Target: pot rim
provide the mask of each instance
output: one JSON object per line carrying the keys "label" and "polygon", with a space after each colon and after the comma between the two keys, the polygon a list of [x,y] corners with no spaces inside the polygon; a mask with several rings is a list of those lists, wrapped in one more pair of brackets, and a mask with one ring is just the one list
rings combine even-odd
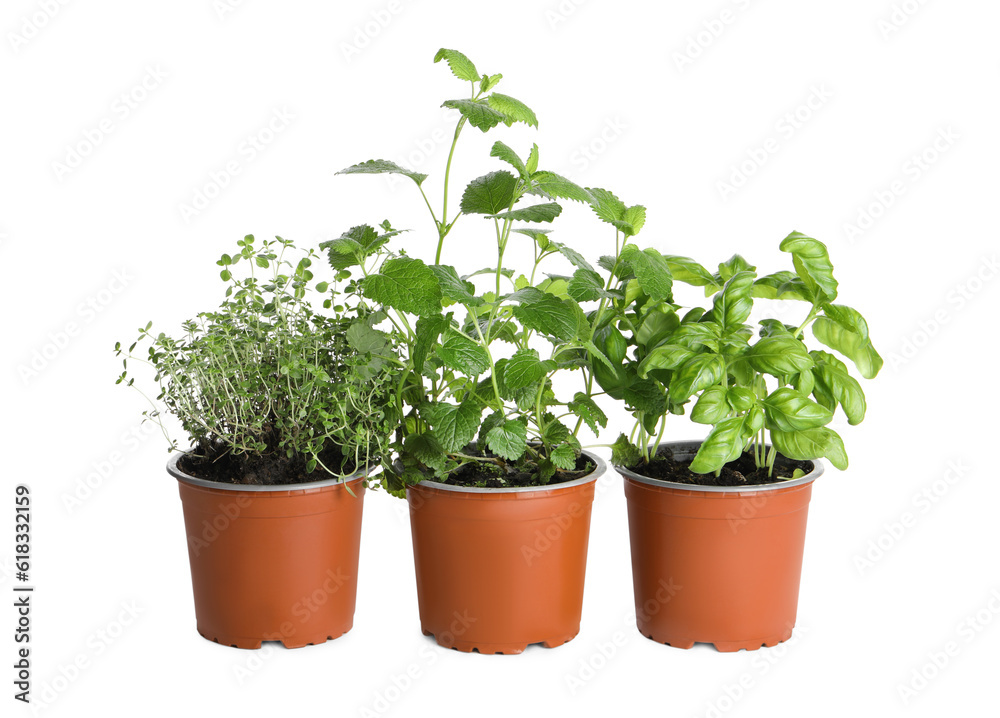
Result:
{"label": "pot rim", "polygon": [[[770,492],[811,483],[824,474],[824,464],[818,460],[812,460],[813,469],[804,476],[798,478],[757,485],[737,486],[708,486],[668,481],[644,476],[619,465],[614,465],[615,470],[619,472],[625,478],[652,486],[689,491],[717,493],[744,493]],[[663,441],[657,446],[657,451],[664,446],[670,446],[695,453],[703,442],[700,440]]]}
{"label": "pot rim", "polygon": [[572,488],[595,481],[607,472],[608,464],[602,458],[586,450],[581,449],[581,454],[585,456],[596,465],[594,470],[582,477],[570,481],[547,485],[496,488],[476,487],[469,487],[428,480],[422,480],[416,484],[412,484],[406,488],[413,488],[424,486],[444,491],[463,493],[487,493],[491,494],[512,493],[549,492]]}
{"label": "pot rim", "polygon": [[250,492],[287,492],[323,488],[334,485],[345,484],[368,476],[372,469],[371,465],[363,467],[349,475],[317,481],[291,484],[257,485],[230,484],[203,479],[186,474],[177,465],[179,460],[190,453],[189,451],[179,451],[169,458],[166,467],[168,473],[180,482],[196,486],[227,491]]}

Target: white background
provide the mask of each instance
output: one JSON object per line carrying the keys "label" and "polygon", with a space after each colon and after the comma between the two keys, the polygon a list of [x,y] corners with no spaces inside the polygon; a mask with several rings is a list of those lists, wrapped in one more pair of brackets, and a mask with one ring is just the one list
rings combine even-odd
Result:
{"label": "white background", "polygon": [[[89,663],[42,713],[56,715],[360,714],[388,694],[397,715],[617,714],[624,710],[660,715],[943,715],[995,703],[1000,588],[996,520],[996,248],[999,5],[988,2],[730,0],[662,3],[606,0],[490,3],[407,0],[356,3],[70,2],[7,0],[0,15],[0,97],[0,266],[4,267],[3,505],[13,506],[13,484],[27,481],[34,493],[34,650],[36,695],[81,654]],[[413,255],[431,259],[432,243],[419,194],[378,177],[334,177],[347,164],[379,156],[415,165],[437,193],[446,151],[435,138],[450,130],[438,105],[466,89],[431,58],[440,45],[465,51],[483,72],[504,72],[501,89],[535,108],[542,125],[482,135],[470,127],[456,162],[454,186],[498,167],[486,154],[499,137],[520,150],[538,140],[544,167],[650,207],[641,243],[713,265],[739,251],[765,273],[791,267],[776,244],[794,228],[828,243],[845,302],[863,311],[887,365],[868,383],[869,419],[844,430],[852,467],[828,473],[814,489],[796,635],[788,645],[755,653],[720,654],[702,645],[688,652],[655,644],[634,631],[624,498],[618,476],[604,478],[595,504],[582,631],[569,645],[510,657],[469,655],[439,649],[419,632],[408,523],[402,502],[371,492],[366,501],[358,611],[354,631],[320,647],[243,652],[209,643],[196,634],[180,508],[161,436],[131,437],[143,399],[113,384],[119,365],[110,348],[152,318],[165,331],[222,299],[215,260],[245,234],[286,236],[308,247],[364,221],[421,229],[405,239]],[[560,236],[596,260],[611,237],[577,205],[563,216]],[[493,243],[466,219],[449,239],[455,265],[481,266]],[[180,212],[233,159],[242,170],[196,217]],[[239,147],[279,110],[295,119],[251,160]],[[898,691],[951,641],[956,655],[907,702]],[[55,166],[103,122],[112,131],[68,174]],[[65,498],[113,456],[121,459],[82,503],[69,510]],[[11,704],[12,610],[3,613],[4,715]],[[2,590],[10,596],[13,511],[7,510],[0,549]],[[701,429],[678,417],[670,438],[698,437]],[[421,677],[399,692],[392,679],[415,666]],[[582,688],[569,687],[584,662],[598,667]],[[115,620],[131,602],[139,616],[119,633]],[[736,171],[750,175],[734,193],[719,189]],[[611,441],[628,417],[612,410]],[[859,232],[848,229],[867,211],[876,217]],[[771,138],[765,163],[749,160]],[[125,112],[120,95],[144,96]],[[237,669],[261,663],[241,681]]]}

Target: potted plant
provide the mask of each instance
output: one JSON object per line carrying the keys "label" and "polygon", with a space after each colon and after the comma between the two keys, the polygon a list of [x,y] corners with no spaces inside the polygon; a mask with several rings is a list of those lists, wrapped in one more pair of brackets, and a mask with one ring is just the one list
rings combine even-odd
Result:
{"label": "potted plant", "polygon": [[[259,648],[263,640],[277,640],[292,648],[334,639],[353,627],[364,483],[372,465],[377,465],[397,422],[388,378],[393,366],[391,347],[358,343],[365,316],[342,304],[336,284],[314,282],[312,250],[296,260],[293,242],[279,238],[258,243],[249,235],[238,243],[238,252],[220,257],[221,277],[228,284],[222,306],[184,323],[182,335],[153,334],[148,323],[128,350],[115,345],[125,367],[117,382],[134,386],[133,368],[136,361],[151,366],[159,392],[145,418],[163,424],[163,412],[174,415],[191,439],[191,450],[173,455],[166,468],[178,481],[185,522],[198,630],[206,639],[241,648]],[[314,311],[313,300],[319,297],[336,310],[329,316]],[[237,264],[248,267],[246,277],[236,278]]]}
{"label": "potted plant", "polygon": [[[758,277],[755,268],[737,254],[712,273],[686,257],[666,257],[663,264],[675,280],[703,288],[712,305],[683,311],[670,300],[658,300],[638,286],[619,307],[610,331],[621,332],[632,353],[610,370],[595,364],[598,384],[632,410],[637,421],[630,437],[620,436],[611,461],[626,480],[637,622],[640,632],[653,640],[684,648],[707,641],[723,651],[769,647],[790,637],[795,621],[808,506],[813,482],[822,474],[821,456],[843,471],[849,462],[840,435],[828,426],[839,408],[852,426],[862,421],[867,407],[862,389],[841,360],[825,350],[808,350],[805,340],[806,329],[822,344],[853,362],[863,378],[876,376],[883,362],[871,343],[866,322],[855,309],[835,303],[839,289],[825,245],[795,231],[779,247],[791,255],[794,270]],[[802,302],[805,306],[793,325],[768,317],[753,326],[747,323],[756,298]],[[662,442],[671,414],[684,414],[690,404],[690,420],[712,427],[702,442]]]}
{"label": "potted plant", "polygon": [[[561,645],[579,631],[594,482],[606,469],[601,459],[583,450],[578,436],[584,422],[596,433],[608,421],[591,396],[591,361],[611,362],[594,343],[594,329],[615,293],[580,253],[552,238],[549,226],[562,212],[565,200],[589,204],[620,233],[635,234],[644,223],[645,209],[626,206],[605,190],[585,189],[555,173],[539,169],[538,145],[523,155],[498,140],[489,154],[502,165],[468,183],[457,208],[448,202],[451,165],[461,133],[469,126],[484,132],[518,122],[537,127],[536,114],[519,100],[494,91],[502,75],[481,74],[465,54],[443,48],[436,54],[469,89],[468,97],[443,103],[459,113],[445,171],[439,215],[424,191],[426,176],[384,160],[372,160],[346,168],[343,174],[399,174],[412,180],[433,218],[435,247],[432,265],[391,246],[400,233],[387,221],[378,228],[363,224],[324,244],[333,267],[351,280],[360,300],[385,319],[385,332],[366,324],[373,342],[395,341],[403,348],[404,366],[396,381],[397,411],[404,415],[393,446],[398,460],[385,465],[387,487],[409,501],[421,625],[442,646],[484,653],[520,653],[528,644]],[[477,256],[475,271],[461,271],[448,262],[447,240],[459,222],[467,233],[460,254]],[[534,257],[525,274],[505,268],[505,251],[516,241]],[[557,397],[552,377],[575,374],[580,377],[580,391]],[[541,266],[556,255],[568,261],[571,274],[541,276]]]}

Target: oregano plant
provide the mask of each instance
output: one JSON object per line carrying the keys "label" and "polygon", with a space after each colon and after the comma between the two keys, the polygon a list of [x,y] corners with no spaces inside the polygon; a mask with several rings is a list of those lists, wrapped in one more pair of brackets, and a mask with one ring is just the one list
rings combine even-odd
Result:
{"label": "oregano plant", "polygon": [[[389,224],[356,226],[322,246],[339,277],[382,324],[366,322],[363,330],[372,340],[400,345],[403,365],[396,378],[397,411],[404,416],[394,444],[400,462],[385,469],[396,480],[395,489],[430,476],[449,481],[467,466],[488,486],[535,485],[578,475],[589,470],[581,456],[579,433],[584,423],[596,433],[607,424],[607,417],[594,400],[593,363],[612,364],[594,338],[612,315],[609,302],[626,300],[618,282],[608,281],[577,251],[553,237],[552,227],[568,201],[590,205],[601,219],[613,225],[618,249],[642,228],[646,211],[640,206],[627,207],[606,190],[586,188],[543,168],[537,143],[521,153],[498,139],[489,154],[497,166],[467,183],[456,206],[451,195],[452,165],[462,132],[469,126],[484,133],[518,123],[538,127],[537,115],[521,101],[496,91],[502,74],[481,74],[467,55],[444,48],[436,54],[467,87],[467,97],[448,100],[443,105],[459,112],[443,175],[439,205],[425,191],[427,176],[385,160],[371,160],[345,168],[343,174],[397,174],[411,179],[427,207],[433,226],[434,263],[428,264],[409,253],[420,246],[420,233],[401,233]],[[469,256],[468,247],[489,258],[486,268],[462,274],[450,260],[446,240],[460,222],[464,233],[462,255]],[[504,267],[505,253],[513,241],[530,244],[533,260],[523,273]],[[562,372],[578,372],[580,389],[571,396],[556,396],[552,378]],[[558,256],[572,267],[571,273],[542,275],[542,267]]]}
{"label": "oregano plant", "polygon": [[[363,335],[366,307],[346,305],[336,283],[315,280],[312,268],[317,252],[298,253],[291,240],[257,241],[250,234],[238,242],[237,251],[219,258],[220,276],[226,284],[225,298],[217,310],[202,313],[183,324],[183,333],[176,336],[152,332],[152,321],[139,330],[139,338],[126,349],[116,343],[115,352],[124,357],[118,382],[135,387],[134,366],[149,366],[158,392],[144,416],[163,426],[162,411],[176,416],[193,446],[186,469],[208,478],[246,484],[296,483],[341,475],[382,460],[398,422],[391,378],[398,360],[387,341],[371,345]],[[171,449],[180,449],[176,440],[170,440]]]}
{"label": "oregano plant", "polygon": [[[652,298],[643,291],[628,292],[628,299],[609,330],[630,349],[611,371],[595,365],[597,381],[607,393],[624,402],[637,420],[630,437],[622,435],[613,446],[615,464],[630,466],[649,463],[665,433],[670,415],[688,412],[692,421],[712,427],[689,467],[695,473],[716,473],[748,450],[758,468],[772,476],[777,453],[796,461],[826,457],[837,468],[846,469],[848,460],[842,437],[828,426],[839,407],[852,426],[863,421],[867,404],[861,386],[838,355],[806,346],[807,329],[818,342],[853,363],[862,378],[875,378],[883,362],[870,340],[867,323],[856,309],[837,303],[838,285],[825,244],[795,231],[782,241],[779,249],[790,254],[794,271],[783,271],[759,277],[755,268],[738,254],[720,265],[715,273],[686,257],[664,257],[664,269],[675,280],[704,289],[710,305],[685,309],[670,301]],[[803,303],[802,319],[796,324],[786,324],[775,318],[764,318],[755,325],[747,324],[757,298]]]}

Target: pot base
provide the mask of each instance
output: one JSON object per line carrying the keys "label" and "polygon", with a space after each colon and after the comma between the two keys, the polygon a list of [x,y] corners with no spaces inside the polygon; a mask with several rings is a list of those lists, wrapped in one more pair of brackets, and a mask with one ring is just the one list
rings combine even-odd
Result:
{"label": "pot base", "polygon": [[672,638],[639,630],[643,636],[655,642],[681,649],[690,649],[697,643],[704,643],[713,645],[717,651],[722,653],[735,652],[742,650],[751,651],[758,650],[763,647],[773,647],[790,639],[792,635],[792,628],[780,634],[759,639],[754,639],[735,641],[698,641],[690,639]]}
{"label": "pot base", "polygon": [[[287,649],[300,648],[311,645],[317,645],[334,640],[346,634],[354,625],[350,625],[343,630],[326,635],[320,635],[307,637],[301,636],[276,637],[274,641],[279,642]],[[261,648],[264,641],[270,639],[228,637],[207,632],[198,627],[197,632],[205,639],[221,645],[247,650],[257,650]]]}
{"label": "pot base", "polygon": [[495,654],[514,655],[523,653],[529,645],[539,644],[546,648],[554,648],[562,645],[575,638],[576,634],[532,642],[510,643],[486,643],[479,641],[465,641],[456,639],[448,640],[443,640],[430,631],[422,628],[424,636],[433,636],[439,646],[456,650],[466,653],[477,652],[481,654],[491,655]]}

